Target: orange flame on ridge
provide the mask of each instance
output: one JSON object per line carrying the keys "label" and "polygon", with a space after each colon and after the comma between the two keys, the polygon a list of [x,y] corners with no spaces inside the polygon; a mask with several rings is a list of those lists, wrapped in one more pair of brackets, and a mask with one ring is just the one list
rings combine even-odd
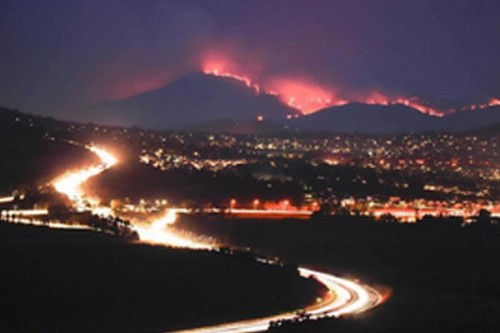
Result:
{"label": "orange flame on ridge", "polygon": [[249,76],[241,74],[237,74],[230,70],[231,65],[226,62],[222,61],[217,61],[209,60],[204,63],[202,70],[204,74],[209,75],[214,75],[212,76],[231,78],[236,80],[242,83],[247,87],[253,90],[256,94],[260,94],[262,90],[260,86],[253,81]]}
{"label": "orange flame on ridge", "polygon": [[[335,106],[341,106],[349,103],[354,102],[372,105],[381,105],[385,106],[401,104],[417,110],[422,113],[432,116],[441,117],[456,112],[456,109],[445,109],[434,107],[422,102],[417,97],[389,97],[379,92],[371,92],[366,97],[352,98],[348,99],[338,97],[334,90],[332,89],[307,80],[296,78],[285,78],[279,77],[260,84],[255,81],[250,75],[242,74],[235,64],[226,60],[215,59],[205,60],[202,66],[203,73],[214,76],[230,78],[239,81],[252,90],[257,94],[264,94],[277,96],[282,102],[299,111],[304,115],[311,114],[325,108]],[[461,108],[462,111],[468,111],[484,109],[496,106],[500,106],[500,98],[493,98],[486,103],[472,104]]]}

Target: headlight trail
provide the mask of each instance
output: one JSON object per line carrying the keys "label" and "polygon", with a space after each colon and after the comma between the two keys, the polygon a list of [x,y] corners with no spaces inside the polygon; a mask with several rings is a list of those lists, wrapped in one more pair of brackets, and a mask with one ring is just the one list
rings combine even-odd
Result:
{"label": "headlight trail", "polygon": [[[383,301],[383,297],[379,292],[372,288],[364,286],[353,281],[335,276],[327,273],[305,268],[298,268],[302,277],[313,277],[328,289],[329,297],[319,303],[305,309],[305,313],[312,320],[328,317],[338,317],[342,315],[361,313],[370,309],[378,305]],[[223,324],[184,330],[174,331],[170,331],[170,333],[239,333],[262,332],[268,330],[269,326],[273,322],[297,319],[297,314],[293,312],[284,313],[272,316]]]}
{"label": "headlight trail", "polygon": [[[374,289],[360,284],[354,281],[311,269],[300,267],[299,271],[300,275],[307,278],[312,277],[327,288],[328,292],[322,301],[303,310],[310,320],[315,320],[326,317],[338,317],[342,315],[362,313],[382,303],[384,299],[382,295]],[[69,173],[56,180],[53,184],[56,190],[65,195],[71,200],[78,211],[91,211],[97,213],[113,214],[109,207],[94,205],[81,188],[84,182],[112,167],[117,163],[117,159],[104,149],[94,146],[85,146],[100,158],[100,164]],[[174,247],[197,249],[213,249],[214,245],[190,237],[169,228],[177,220],[177,213],[174,208],[166,211],[164,216],[154,221],[148,226],[134,225],[142,241],[157,244],[162,244]],[[290,312],[266,317],[179,331],[175,333],[220,333],[224,332],[239,333],[261,332],[267,330],[272,322],[291,320],[297,319],[297,313]]]}
{"label": "headlight trail", "polygon": [[[91,210],[90,206],[91,200],[88,199],[81,187],[83,184],[91,178],[109,169],[117,163],[117,159],[111,154],[102,148],[93,145],[85,146],[85,148],[97,155],[100,160],[100,164],[93,166],[81,169],[77,171],[70,172],[57,179],[53,183],[54,187],[58,192],[67,196],[70,201],[72,201],[77,211],[82,211]],[[95,205],[94,209],[100,209]]]}
{"label": "headlight trail", "polygon": [[197,249],[209,249],[213,248],[213,245],[195,239],[184,235],[168,227],[177,221],[177,213],[175,209],[168,209],[162,217],[150,223],[150,226],[134,225],[134,226],[138,233],[141,240],[142,241],[155,244],[161,244],[173,247]]}

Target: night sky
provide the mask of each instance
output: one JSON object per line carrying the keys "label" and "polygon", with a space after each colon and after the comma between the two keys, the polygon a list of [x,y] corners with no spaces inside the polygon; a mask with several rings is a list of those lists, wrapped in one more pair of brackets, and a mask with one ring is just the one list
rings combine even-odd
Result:
{"label": "night sky", "polygon": [[[73,110],[105,100],[123,98],[159,88],[193,71],[221,71],[247,78],[267,92],[279,94],[284,101],[302,103],[291,99],[303,95],[312,96],[332,104],[348,101],[362,101],[382,96],[390,98],[412,98],[440,108],[460,107],[474,103],[483,103],[500,96],[500,0],[327,0],[241,1],[85,0],[80,1],[60,0],[1,0],[0,8],[0,104],[30,112],[70,117]],[[320,105],[304,105],[304,111],[311,112]]]}

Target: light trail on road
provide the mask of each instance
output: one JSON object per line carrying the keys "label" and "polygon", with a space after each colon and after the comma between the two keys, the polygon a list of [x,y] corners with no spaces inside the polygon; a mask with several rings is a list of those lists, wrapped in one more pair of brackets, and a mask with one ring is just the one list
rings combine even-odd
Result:
{"label": "light trail on road", "polygon": [[[67,196],[70,201],[72,201],[78,211],[82,212],[90,209],[91,200],[86,196],[81,186],[91,178],[111,168],[117,163],[117,159],[113,155],[102,148],[92,145],[87,145],[85,148],[97,155],[100,160],[100,164],[81,169],[81,170],[70,172],[57,179],[53,182],[54,187],[58,192]],[[98,207],[98,205],[94,205],[93,209],[102,209],[102,207]]]}
{"label": "light trail on road", "polygon": [[[118,161],[110,152],[101,147],[90,145],[84,147],[96,155],[100,160],[99,164],[73,171],[65,174],[57,179],[53,182],[54,188],[60,193],[66,195],[78,212],[90,211],[96,215],[107,217],[114,216],[112,209],[106,206],[96,204],[96,200],[88,197],[82,189],[82,185],[91,178],[96,176],[116,165]],[[180,248],[205,249],[212,249],[213,245],[204,242],[200,240],[195,240],[188,236],[167,227],[175,222],[177,215],[177,209],[169,209],[163,217],[154,221],[147,225],[141,224],[134,224],[134,228],[138,233],[141,241],[149,243],[165,245]]]}
{"label": "light trail on road", "polygon": [[[382,295],[374,289],[351,280],[339,277],[323,272],[302,267],[298,268],[300,275],[305,278],[314,278],[327,288],[328,292],[322,301],[304,309],[304,313],[311,321],[327,317],[338,317],[342,315],[362,313],[382,303],[384,299]],[[57,191],[66,195],[80,211],[90,210],[95,212],[104,211],[113,214],[109,207],[95,205],[89,208],[89,200],[81,187],[87,180],[111,168],[117,163],[117,159],[104,149],[94,146],[86,146],[86,148],[97,155],[101,161],[99,165],[86,168],[67,174],[54,182],[54,186]],[[175,223],[177,219],[177,213],[175,209],[166,210],[165,215],[146,226],[134,225],[142,241],[175,247],[197,249],[215,249],[213,245],[171,230],[169,226]],[[170,332],[183,333],[221,333],[225,332],[240,333],[260,332],[268,330],[270,323],[297,319],[298,315],[294,312],[288,312],[261,318],[245,320],[199,328]]]}
{"label": "light trail on road", "polygon": [[155,244],[161,244],[180,248],[203,249],[213,249],[213,245],[195,239],[181,234],[172,230],[169,226],[175,223],[177,218],[177,213],[176,209],[167,209],[164,216],[151,222],[148,226],[138,225],[134,225],[134,227],[137,231],[141,240],[142,241]]}
{"label": "light trail on road", "polygon": [[62,229],[85,230],[93,230],[88,226],[77,224],[68,224],[47,220],[42,220],[38,218],[48,216],[48,210],[44,209],[25,209],[23,210],[2,210],[0,213],[0,219],[7,221],[10,223],[46,227],[56,229]]}
{"label": "light trail on road", "polygon": [[[310,320],[314,320],[331,317],[338,317],[342,315],[362,313],[382,303],[383,297],[379,292],[372,288],[357,283],[353,281],[335,276],[327,273],[305,268],[299,268],[300,275],[306,278],[313,277],[327,288],[329,294],[326,299],[305,309],[305,315],[309,315]],[[263,332],[268,330],[272,322],[291,320],[297,319],[297,313],[293,312],[287,312],[285,313],[257,319],[245,320],[236,322],[184,330],[164,332],[167,333],[240,333]]]}

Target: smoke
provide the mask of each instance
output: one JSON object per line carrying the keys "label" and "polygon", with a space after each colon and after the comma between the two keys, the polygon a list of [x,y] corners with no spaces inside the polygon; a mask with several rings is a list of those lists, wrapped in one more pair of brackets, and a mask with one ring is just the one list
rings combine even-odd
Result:
{"label": "smoke", "polygon": [[308,114],[322,108],[354,101],[380,104],[403,103],[430,114],[444,114],[457,109],[476,109],[491,105],[498,96],[500,47],[491,41],[496,39],[500,25],[497,15],[500,5],[499,1],[460,2],[445,0],[439,2],[382,0],[378,1],[281,1],[256,0],[252,1],[168,1],[98,0],[76,1],[52,0],[32,2],[5,0],[0,3],[0,41],[3,47],[0,56],[0,103],[38,113],[54,113],[56,109],[70,117],[72,110],[111,99],[124,98],[157,89],[193,71],[200,70],[237,79],[259,93],[275,94],[285,103]]}
{"label": "smoke", "polygon": [[[257,72],[239,65],[229,57],[218,53],[209,55],[201,61],[200,69],[207,75],[230,78],[241,82],[257,94],[267,94],[277,96],[282,102],[306,115],[328,107],[339,106],[354,102],[375,105],[381,105],[385,106],[399,104],[410,107],[428,115],[440,117],[458,111],[477,110],[500,105],[500,99],[494,98],[481,102],[468,104],[459,108],[440,108],[433,105],[431,101],[425,101],[415,96],[402,96],[374,91],[352,91],[336,89],[331,86],[316,82],[309,78],[274,75],[268,76],[262,74],[264,66],[252,66],[260,68]],[[256,73],[257,79],[250,73]]]}

